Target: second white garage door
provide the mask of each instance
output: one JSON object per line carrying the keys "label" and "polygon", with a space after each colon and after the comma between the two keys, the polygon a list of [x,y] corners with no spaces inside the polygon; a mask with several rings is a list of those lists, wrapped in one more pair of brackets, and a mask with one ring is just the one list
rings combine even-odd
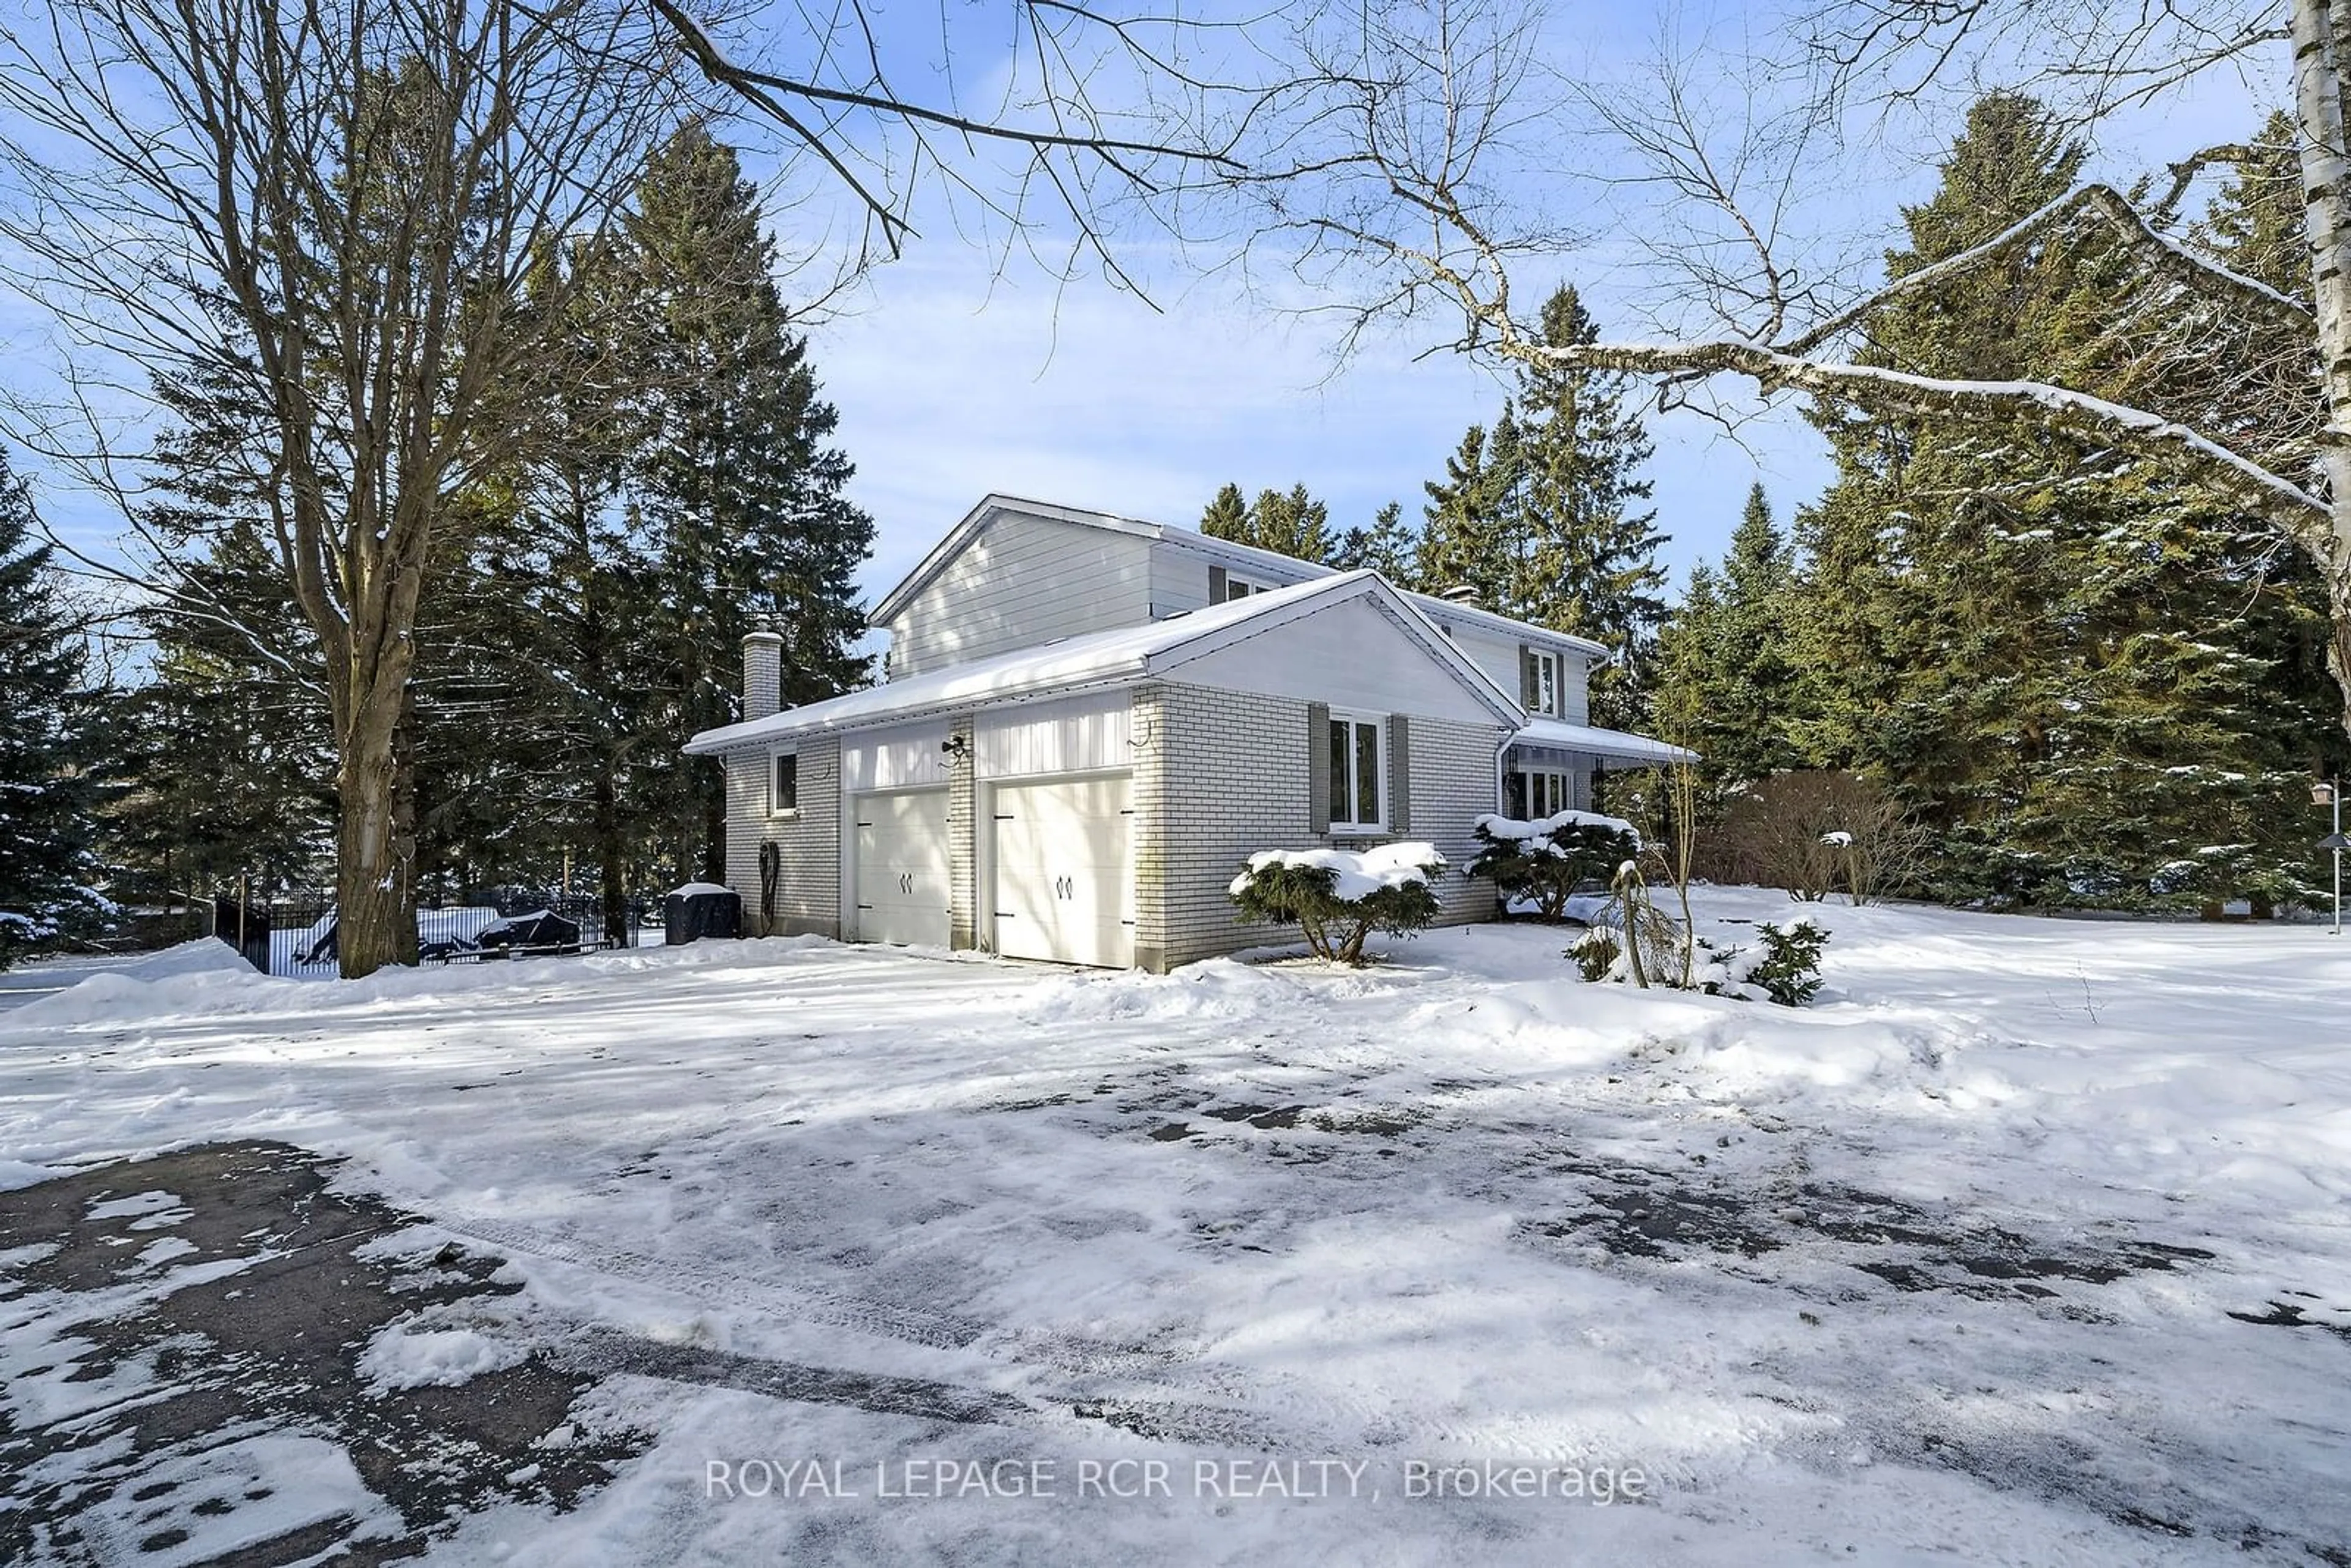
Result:
{"label": "second white garage door", "polygon": [[855,797],[855,932],[862,941],[946,947],[951,931],[947,791],[940,789],[862,794]]}
{"label": "second white garage door", "polygon": [[1123,776],[996,787],[993,805],[996,951],[1004,956],[1112,967],[1130,967],[1134,954],[1131,780]]}

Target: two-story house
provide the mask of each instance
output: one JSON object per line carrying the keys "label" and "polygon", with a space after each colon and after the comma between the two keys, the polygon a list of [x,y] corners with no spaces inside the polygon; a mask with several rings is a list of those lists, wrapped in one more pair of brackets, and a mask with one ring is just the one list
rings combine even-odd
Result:
{"label": "two-story house", "polygon": [[693,737],[687,752],[723,758],[728,783],[728,874],[754,929],[1158,970],[1264,941],[1265,932],[1237,924],[1226,888],[1247,854],[1264,849],[1416,838],[1436,842],[1455,866],[1438,889],[1447,924],[1491,916],[1494,890],[1459,873],[1474,856],[1473,820],[1495,810],[1523,817],[1588,805],[1595,768],[1650,764],[1676,754],[1659,742],[1586,724],[1586,674],[1601,645],[1510,620],[1459,600],[1400,591],[1372,571],[1343,572],[1167,526],[991,495],[961,521],[872,612],[871,625],[890,634],[889,680],[866,691],[779,712],[779,639],[767,632],[747,639],[743,722]]}

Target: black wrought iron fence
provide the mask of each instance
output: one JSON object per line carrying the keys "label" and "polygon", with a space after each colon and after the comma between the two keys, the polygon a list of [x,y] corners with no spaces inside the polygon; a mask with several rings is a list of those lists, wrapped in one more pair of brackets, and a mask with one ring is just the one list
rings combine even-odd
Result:
{"label": "black wrought iron fence", "polygon": [[[558,956],[641,946],[647,928],[660,929],[660,903],[642,898],[627,900],[619,921],[609,929],[600,898],[500,889],[421,905],[417,913],[419,959],[428,965]],[[238,951],[260,972],[281,977],[332,977],[340,972],[339,913],[333,894],[314,893],[241,899],[232,890],[214,900],[213,933]]]}

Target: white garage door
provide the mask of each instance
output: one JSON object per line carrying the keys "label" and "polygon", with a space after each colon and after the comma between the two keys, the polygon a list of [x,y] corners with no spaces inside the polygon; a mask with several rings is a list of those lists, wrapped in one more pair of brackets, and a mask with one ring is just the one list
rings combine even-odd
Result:
{"label": "white garage door", "polygon": [[947,791],[934,789],[863,794],[855,797],[855,929],[860,939],[870,942],[946,947],[951,935]]}
{"label": "white garage door", "polygon": [[1117,777],[1000,786],[994,791],[995,944],[1001,955],[1102,967],[1128,967],[1134,961],[1134,929],[1130,780]]}

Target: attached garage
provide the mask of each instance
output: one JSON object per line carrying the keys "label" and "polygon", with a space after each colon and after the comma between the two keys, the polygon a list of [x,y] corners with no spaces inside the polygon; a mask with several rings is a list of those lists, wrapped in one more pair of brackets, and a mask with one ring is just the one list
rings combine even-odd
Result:
{"label": "attached garage", "polygon": [[938,788],[863,793],[853,797],[855,936],[862,941],[946,948],[952,934],[948,790]]}
{"label": "attached garage", "polygon": [[1134,818],[1131,780],[1123,775],[998,784],[991,792],[994,947],[999,955],[1098,967],[1128,967],[1134,957]]}

